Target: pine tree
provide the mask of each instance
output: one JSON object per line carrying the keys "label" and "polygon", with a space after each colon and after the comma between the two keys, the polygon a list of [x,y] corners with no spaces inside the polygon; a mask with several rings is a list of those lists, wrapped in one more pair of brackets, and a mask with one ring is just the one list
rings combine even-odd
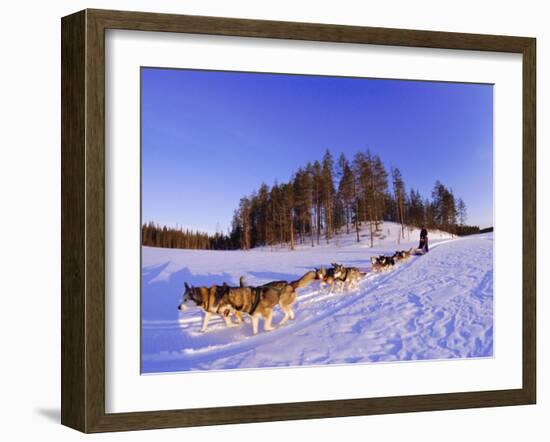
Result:
{"label": "pine tree", "polygon": [[364,202],[366,213],[365,220],[369,221],[370,244],[371,249],[374,243],[374,229],[373,227],[376,221],[377,203],[376,181],[375,179],[372,156],[368,150],[366,155],[361,158],[360,186]]}
{"label": "pine tree", "polygon": [[432,201],[426,198],[424,202],[425,212],[423,225],[429,228],[437,227],[437,213],[436,204]]}
{"label": "pine tree", "polygon": [[262,183],[258,192],[257,201],[257,210],[258,212],[256,217],[258,226],[258,239],[259,243],[263,245],[267,245],[268,241],[269,222],[268,215],[269,195],[270,191],[269,187],[264,183]]}
{"label": "pine tree", "polygon": [[294,195],[292,183],[282,184],[283,206],[283,210],[286,227],[288,234],[288,242],[291,250],[294,250]]}
{"label": "pine tree", "polygon": [[464,226],[467,219],[467,211],[466,206],[462,198],[459,198],[457,202],[457,211],[459,223],[461,227]]}
{"label": "pine tree", "polygon": [[433,215],[435,223],[438,227],[442,227],[444,225],[446,217],[445,212],[445,205],[444,201],[446,189],[439,181],[436,181],[434,188],[432,192],[432,197]]}
{"label": "pine tree", "polygon": [[369,207],[370,197],[370,177],[371,171],[368,158],[362,151],[355,154],[353,162],[353,171],[355,178],[353,191],[355,203],[355,223],[357,242],[360,242],[359,229],[360,222],[367,220],[367,208]]}
{"label": "pine tree", "polygon": [[328,244],[334,230],[333,211],[334,206],[333,202],[334,194],[334,184],[333,180],[334,170],[333,172],[334,165],[332,156],[329,150],[327,149],[324,155],[322,163],[322,174],[321,178],[322,184],[321,196],[324,213],[325,235]]}
{"label": "pine tree", "polygon": [[346,233],[349,234],[350,230],[351,215],[354,207],[354,190],[355,182],[354,184],[355,177],[347,159],[343,153],[340,156],[338,161],[340,173],[339,172],[340,178],[338,192],[339,197],[342,201],[346,226]]}
{"label": "pine tree", "polygon": [[457,217],[457,213],[456,204],[454,196],[452,189],[451,189],[446,192],[445,197],[445,203],[446,225],[448,232],[456,233]]}
{"label": "pine tree", "polygon": [[317,244],[320,244],[321,221],[322,209],[322,191],[323,187],[322,178],[322,170],[321,165],[319,161],[315,161],[313,165],[313,203],[315,208],[316,218],[316,228]]}
{"label": "pine tree", "polygon": [[435,222],[438,227],[446,231],[454,231],[456,224],[457,213],[455,201],[453,193],[449,190],[440,182],[436,180],[432,194]]}
{"label": "pine tree", "polygon": [[391,168],[392,176],[392,180],[398,219],[401,224],[402,238],[405,239],[404,230],[404,225],[405,203],[405,187],[400,170],[397,168]]}
{"label": "pine tree", "polygon": [[409,197],[408,215],[408,219],[411,224],[415,226],[420,227],[425,223],[425,210],[424,203],[421,196],[419,192],[411,189]]}
{"label": "pine tree", "polygon": [[388,175],[379,156],[375,155],[372,159],[373,196],[374,202],[374,219],[376,227],[376,230],[379,230],[379,224],[382,219],[382,214],[384,211],[384,204],[386,200],[388,185]]}
{"label": "pine tree", "polygon": [[273,236],[274,244],[283,242],[283,229],[282,218],[281,197],[281,193],[280,188],[277,182],[275,182],[271,190],[271,216],[273,232]]}
{"label": "pine tree", "polygon": [[311,242],[311,246],[314,247],[314,215],[313,213],[315,201],[315,197],[314,168],[311,163],[308,162],[305,169],[304,176],[304,188],[307,210],[307,217]]}
{"label": "pine tree", "polygon": [[308,181],[308,176],[307,172],[300,168],[293,179],[294,202],[295,210],[295,215],[297,219],[297,223],[299,230],[300,243],[304,243],[310,203],[310,196],[307,191]]}
{"label": "pine tree", "polygon": [[243,197],[240,201],[239,212],[241,227],[241,239],[242,249],[247,250],[251,248],[250,235],[250,201],[247,197]]}

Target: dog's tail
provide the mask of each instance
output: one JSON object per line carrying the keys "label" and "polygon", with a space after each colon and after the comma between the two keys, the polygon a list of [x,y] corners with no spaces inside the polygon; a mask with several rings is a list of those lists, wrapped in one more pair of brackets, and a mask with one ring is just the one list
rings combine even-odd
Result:
{"label": "dog's tail", "polygon": [[295,289],[305,287],[312,283],[316,278],[317,275],[315,271],[310,271],[306,273],[299,279],[291,282],[290,281],[290,285]]}
{"label": "dog's tail", "polygon": [[246,286],[246,280],[244,275],[240,277],[239,282],[239,286],[242,288]]}

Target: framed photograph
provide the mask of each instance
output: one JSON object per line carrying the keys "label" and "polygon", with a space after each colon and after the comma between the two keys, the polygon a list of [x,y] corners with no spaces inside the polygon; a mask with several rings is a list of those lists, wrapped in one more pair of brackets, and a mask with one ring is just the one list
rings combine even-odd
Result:
{"label": "framed photograph", "polygon": [[84,433],[530,404],[536,401],[536,273],[535,42],[534,38],[98,10],[87,10],[62,18],[62,423]]}

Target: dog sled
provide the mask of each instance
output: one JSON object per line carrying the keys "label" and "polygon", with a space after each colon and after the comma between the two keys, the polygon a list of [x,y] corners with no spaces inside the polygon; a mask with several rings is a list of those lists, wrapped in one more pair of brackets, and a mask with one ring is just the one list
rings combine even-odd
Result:
{"label": "dog sled", "polygon": [[428,253],[428,243],[427,238],[421,238],[420,241],[418,248],[414,249],[413,252],[414,255],[423,255],[427,253]]}

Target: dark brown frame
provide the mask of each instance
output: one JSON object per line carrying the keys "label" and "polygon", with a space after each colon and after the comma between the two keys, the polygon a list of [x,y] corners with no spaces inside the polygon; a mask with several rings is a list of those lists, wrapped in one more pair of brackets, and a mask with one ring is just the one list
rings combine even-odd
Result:
{"label": "dark brown frame", "polygon": [[[528,404],[536,402],[536,76],[536,42],[533,38],[286,22],[99,10],[85,10],[62,18],[62,298],[62,392],[61,423],[84,432],[98,432],[348,416]],[[292,403],[197,409],[105,414],[105,277],[104,262],[105,240],[105,120],[104,47],[106,29],[119,29],[352,43],[518,53],[523,55],[523,383],[520,389]]]}

